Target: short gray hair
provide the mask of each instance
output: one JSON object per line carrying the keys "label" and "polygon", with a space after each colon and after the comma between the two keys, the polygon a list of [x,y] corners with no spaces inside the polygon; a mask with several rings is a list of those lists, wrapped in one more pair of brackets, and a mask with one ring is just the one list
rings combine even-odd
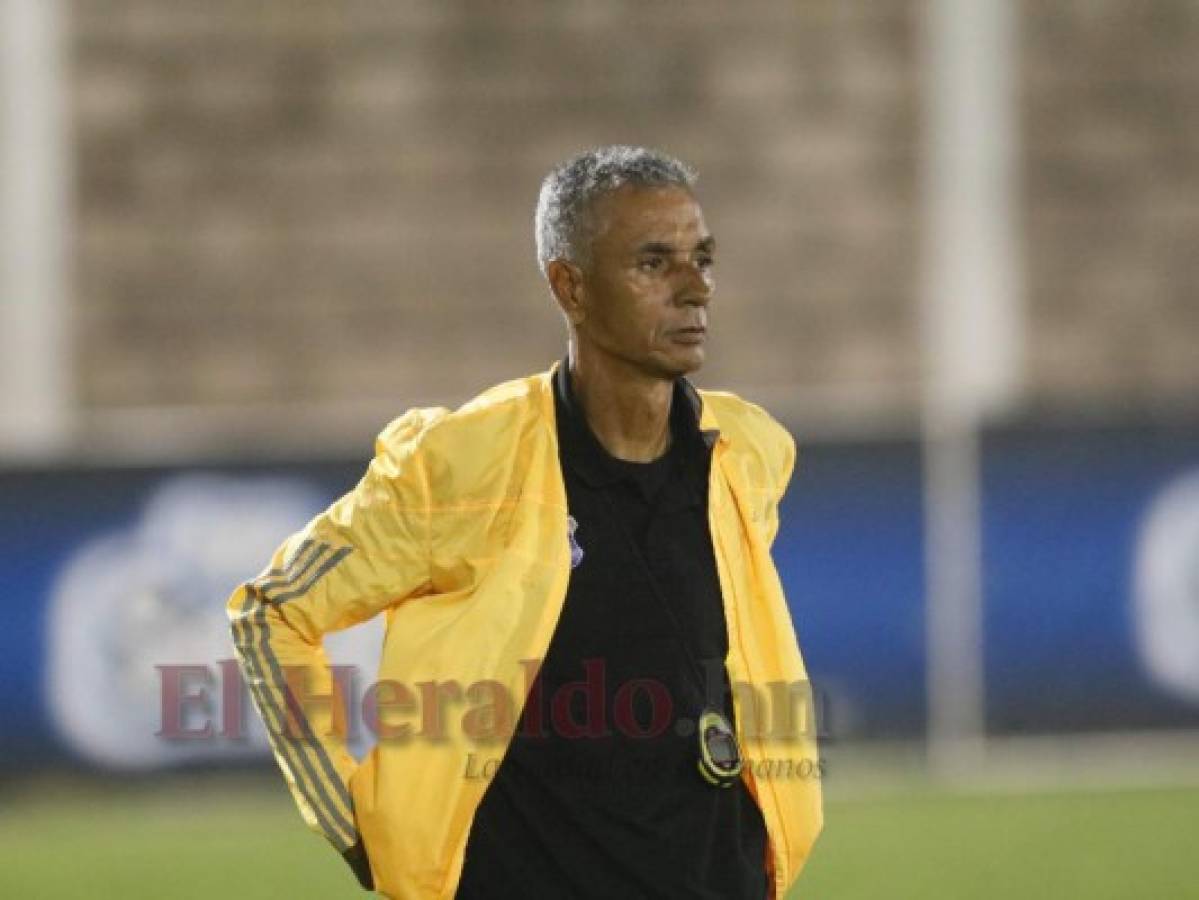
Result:
{"label": "short gray hair", "polygon": [[698,178],[697,171],[677,159],[655,150],[625,145],[613,145],[596,148],[575,156],[551,170],[542,183],[535,215],[535,232],[538,262],[543,274],[552,259],[564,259],[576,262],[584,261],[586,250],[581,238],[592,204],[597,197],[628,184],[646,187],[680,187],[691,191]]}

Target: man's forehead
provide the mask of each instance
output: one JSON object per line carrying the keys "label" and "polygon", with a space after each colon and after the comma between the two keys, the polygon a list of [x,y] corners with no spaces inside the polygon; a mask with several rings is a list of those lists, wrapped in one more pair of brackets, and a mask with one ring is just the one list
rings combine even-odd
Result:
{"label": "man's forehead", "polygon": [[691,192],[682,186],[648,187],[625,185],[598,198],[593,208],[597,240],[605,237],[638,243],[646,241],[669,241],[683,239],[697,241],[708,237],[701,207]]}

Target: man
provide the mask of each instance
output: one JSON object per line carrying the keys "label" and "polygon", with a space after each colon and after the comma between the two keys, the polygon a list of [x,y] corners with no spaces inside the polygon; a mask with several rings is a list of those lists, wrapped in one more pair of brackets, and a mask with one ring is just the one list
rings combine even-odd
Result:
{"label": "man", "polygon": [[[822,824],[811,714],[799,731],[777,726],[807,694],[803,663],[769,550],[795,454],[791,437],[761,409],[730,394],[695,390],[685,377],[704,363],[715,245],[694,195],[695,173],[673,158],[640,148],[605,147],[578,156],[549,173],[535,216],[539,263],[569,326],[568,357],[546,372],[497,386],[459,409],[413,409],[381,433],[375,458],[359,486],[284,544],[266,572],[234,593],[228,604],[237,652],[286,779],[306,822],[343,852],[365,886],[403,898],[612,897],[781,898],[795,881]],[[384,612],[388,620],[374,706],[380,739],[360,766],[346,753],[336,726],[341,714],[321,645],[322,635]],[[397,717],[395,711],[419,713],[421,728]]]}

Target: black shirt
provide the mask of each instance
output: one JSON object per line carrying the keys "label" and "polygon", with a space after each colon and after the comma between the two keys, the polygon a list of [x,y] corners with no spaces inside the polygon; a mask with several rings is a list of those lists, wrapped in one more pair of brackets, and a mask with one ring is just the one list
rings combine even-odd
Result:
{"label": "black shirt", "polygon": [[[561,616],[515,735],[474,817],[457,898],[461,900],[501,900],[505,898],[704,898],[759,900],[767,895],[765,868],[766,837],[761,813],[742,781],[725,790],[706,783],[697,770],[698,749],[693,725],[703,707],[712,705],[733,717],[726,669],[727,633],[707,518],[707,486],[714,433],[700,433],[693,389],[680,378],[672,396],[670,449],[650,464],[613,459],[593,435],[573,395],[565,359],[555,378],[555,404],[560,452],[572,525],[573,568]],[[674,622],[661,606],[670,603]],[[690,660],[679,641],[688,641]]]}

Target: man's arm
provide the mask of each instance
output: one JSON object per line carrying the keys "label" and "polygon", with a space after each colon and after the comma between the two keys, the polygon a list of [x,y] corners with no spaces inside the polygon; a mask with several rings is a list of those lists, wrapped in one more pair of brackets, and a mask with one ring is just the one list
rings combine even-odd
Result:
{"label": "man's arm", "polygon": [[767,546],[772,546],[779,528],[779,507],[794,473],[797,457],[797,447],[795,439],[785,427],[761,406],[748,401],[740,400],[748,419],[751,446],[760,468],[751,478],[750,488],[765,495],[761,501],[760,510]]}
{"label": "man's arm", "polygon": [[778,435],[781,446],[781,456],[775,476],[775,496],[767,506],[766,519],[767,544],[772,546],[779,528],[779,507],[793,474],[797,456],[796,442],[788,430],[776,423]]}
{"label": "man's arm", "polygon": [[238,588],[227,602],[235,651],[255,705],[266,726],[273,752],[305,823],[342,853],[366,888],[371,875],[354,817],[348,782],[357,765],[335,725],[345,722],[340,695],[333,689],[322,635],[366,621],[392,604],[428,591],[428,487],[415,443],[435,411],[413,410],[387,428],[377,442],[376,455],[359,484],[280,546],[263,574]]}

